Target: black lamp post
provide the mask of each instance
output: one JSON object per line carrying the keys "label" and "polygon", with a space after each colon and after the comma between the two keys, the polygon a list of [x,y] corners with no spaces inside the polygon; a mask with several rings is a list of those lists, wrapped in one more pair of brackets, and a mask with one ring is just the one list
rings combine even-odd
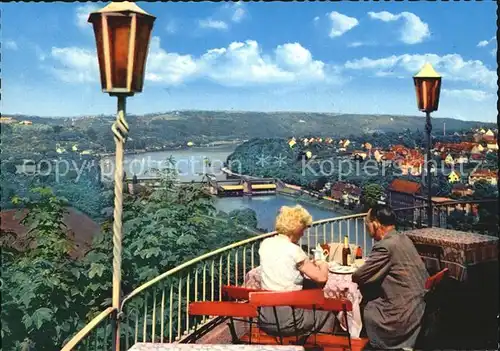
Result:
{"label": "black lamp post", "polygon": [[432,126],[430,117],[430,113],[438,110],[439,100],[441,85],[441,77],[428,62],[423,67],[420,72],[413,77],[416,91],[418,109],[426,113],[426,124],[427,156],[427,177],[428,199],[427,215],[428,219],[428,227],[432,227],[433,223],[432,197],[431,192],[432,185],[431,180],[431,172],[432,162],[431,147],[432,141],[431,136]]}

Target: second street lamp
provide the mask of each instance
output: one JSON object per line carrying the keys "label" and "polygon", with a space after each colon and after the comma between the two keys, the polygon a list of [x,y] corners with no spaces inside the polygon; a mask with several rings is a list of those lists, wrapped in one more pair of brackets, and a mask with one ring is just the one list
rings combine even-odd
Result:
{"label": "second street lamp", "polygon": [[427,178],[428,204],[427,211],[428,227],[432,227],[433,223],[432,196],[432,181],[431,176],[432,160],[431,149],[432,139],[431,135],[432,127],[430,113],[438,110],[441,85],[441,76],[435,71],[430,63],[426,63],[422,68],[420,72],[413,77],[416,93],[418,109],[426,113],[426,124],[425,128],[426,132],[427,150]]}
{"label": "second street lamp", "polygon": [[113,350],[120,350],[120,337],[118,315],[121,311],[121,275],[123,184],[124,173],[123,169],[124,147],[129,129],[125,117],[126,97],[142,92],[148,48],[155,17],[147,13],[132,2],[112,2],[100,10],[91,13],[88,20],[93,26],[96,42],[101,84],[103,92],[117,97],[117,118],[112,127],[116,145],[116,154],[114,176],[114,211],[113,234],[113,281],[112,306],[117,313],[113,330]]}

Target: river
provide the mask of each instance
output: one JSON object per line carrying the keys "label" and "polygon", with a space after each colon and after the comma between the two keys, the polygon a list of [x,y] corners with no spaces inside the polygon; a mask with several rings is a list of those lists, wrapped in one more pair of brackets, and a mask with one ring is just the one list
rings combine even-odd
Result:
{"label": "river", "polygon": [[[221,170],[223,164],[227,158],[234,150],[235,146],[222,146],[218,147],[194,148],[179,150],[152,152],[137,154],[126,155],[124,162],[124,169],[128,177],[132,177],[134,174],[142,178],[155,175],[148,171],[154,168],[164,168],[167,164],[167,160],[170,156],[175,160],[177,172],[181,181],[201,181],[204,173],[212,173],[219,179],[226,179]],[[107,157],[102,159],[101,164],[101,168],[103,176],[113,180],[114,161],[114,157]],[[211,162],[211,168],[205,162],[205,158]]]}
{"label": "river", "polygon": [[[226,179],[221,170],[222,165],[234,150],[234,146],[199,148],[194,148],[183,150],[164,151],[130,155],[125,156],[124,168],[129,178],[134,174],[144,177],[149,175],[153,176],[148,170],[161,167],[169,157],[173,157],[177,164],[176,168],[182,181],[200,181],[205,173],[211,173],[221,180]],[[250,208],[256,212],[259,228],[266,229],[270,231],[274,230],[274,222],[280,206],[293,206],[299,203],[294,198],[279,196],[239,197],[216,198],[215,205],[218,210],[228,212],[237,209]],[[351,241],[355,243],[356,224],[352,220],[348,226],[346,222],[325,227],[324,231],[320,228],[319,238],[337,242],[345,235],[351,234]],[[311,213],[314,221],[341,216],[336,212],[306,203],[300,204]],[[112,178],[114,159],[111,157],[103,159],[101,167],[104,176]],[[363,237],[358,238],[359,244],[364,241],[364,232],[362,228],[362,221],[358,221],[357,225],[360,232],[363,232]],[[204,162],[205,158],[209,159],[212,164],[209,168]],[[372,246],[370,241],[367,246]],[[313,239],[311,245],[315,244]],[[315,237],[316,233],[311,236]]]}

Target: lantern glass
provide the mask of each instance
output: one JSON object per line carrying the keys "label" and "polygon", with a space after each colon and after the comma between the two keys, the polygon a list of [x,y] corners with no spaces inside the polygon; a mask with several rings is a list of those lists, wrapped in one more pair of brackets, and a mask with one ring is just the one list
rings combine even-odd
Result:
{"label": "lantern glass", "polygon": [[118,94],[132,95],[142,91],[149,42],[155,17],[148,14],[133,3],[127,2],[112,3],[101,10],[93,13],[89,17],[89,21],[93,24],[96,41],[100,73],[102,90],[113,95]]}
{"label": "lantern glass", "polygon": [[104,57],[103,41],[102,26],[102,21],[98,20],[93,22],[94,34],[95,34],[97,51],[98,62],[100,69],[100,74],[101,86],[102,90],[106,90],[106,81]]}
{"label": "lantern glass", "polygon": [[127,89],[127,73],[129,56],[130,30],[132,17],[120,15],[106,15],[108,28],[110,55],[112,88]]}
{"label": "lantern glass", "polygon": [[149,42],[153,26],[153,22],[149,18],[138,16],[137,21],[135,47],[133,72],[131,86],[132,90],[139,92],[141,92],[143,87],[145,71],[146,60],[149,47]]}
{"label": "lantern glass", "polygon": [[438,109],[440,94],[441,82],[441,78],[414,78],[414,82],[416,91],[417,103],[419,111],[430,112],[437,111]]}
{"label": "lantern glass", "polygon": [[416,91],[417,104],[420,111],[428,112],[437,111],[438,109],[441,84],[441,76],[435,71],[430,63],[426,63],[422,68],[420,72],[413,77]]}

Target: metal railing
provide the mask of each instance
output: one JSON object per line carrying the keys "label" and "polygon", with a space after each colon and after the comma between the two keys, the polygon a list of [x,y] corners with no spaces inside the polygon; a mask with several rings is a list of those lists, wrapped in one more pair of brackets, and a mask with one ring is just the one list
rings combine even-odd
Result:
{"label": "metal railing", "polygon": [[[222,285],[245,285],[247,272],[259,265],[258,247],[261,241],[277,233],[270,232],[247,239],[210,252],[184,263],[166,272],[138,287],[123,299],[118,320],[120,335],[120,350],[127,350],[137,342],[150,342],[165,343],[180,342],[196,329],[201,327],[213,319],[196,320],[189,316],[189,303],[193,301],[218,301],[222,299]],[[349,242],[362,246],[367,253],[374,243],[365,230],[365,214],[349,215],[314,222],[302,238],[299,243],[308,253],[318,243],[342,242],[343,236],[348,236]],[[101,323],[115,311],[110,308],[98,316],[64,346],[63,351],[86,349],[90,339],[96,335],[102,340],[111,340],[112,331]],[[92,350],[112,350],[111,343],[96,342]]]}
{"label": "metal railing", "polygon": [[[472,214],[478,209],[477,206],[486,205],[492,207],[492,213],[498,213],[498,199],[482,199],[484,200],[446,201],[433,204],[433,227],[453,229],[491,235],[498,236],[498,226],[496,230],[493,225],[488,232],[486,229],[480,230],[471,222],[469,226],[464,219],[457,218],[453,218],[453,215],[461,215]],[[398,219],[397,229],[402,230],[417,229],[427,227],[427,204],[406,208],[395,209]]]}
{"label": "metal railing", "polygon": [[61,351],[82,350],[112,350],[112,329],[115,322],[116,309],[112,307],[109,307],[98,315],[74,336],[69,342],[65,344]]}

